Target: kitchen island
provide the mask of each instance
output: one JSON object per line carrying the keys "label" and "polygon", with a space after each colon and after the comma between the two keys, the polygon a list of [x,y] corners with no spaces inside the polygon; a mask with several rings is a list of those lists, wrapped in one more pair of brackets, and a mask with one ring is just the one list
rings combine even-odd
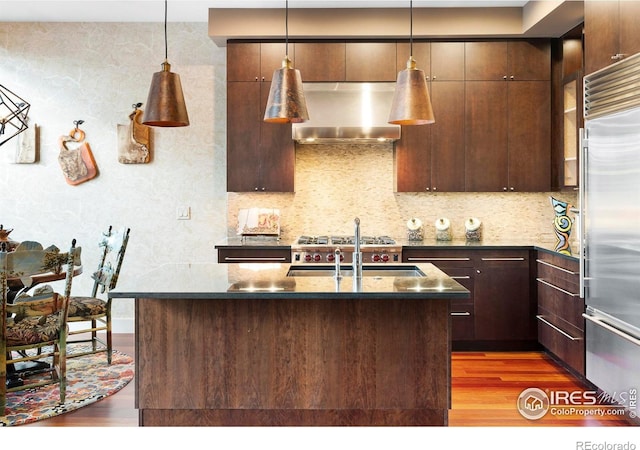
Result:
{"label": "kitchen island", "polygon": [[[289,264],[183,264],[162,266],[110,292],[110,298],[135,298],[136,340],[136,404],[140,426],[245,426],[446,425],[450,403],[450,333],[449,300],[469,297],[469,291],[431,264],[412,265],[422,276],[364,276],[359,280],[345,275],[340,281],[330,276],[287,276]],[[177,280],[190,280],[186,285],[173,283]]]}

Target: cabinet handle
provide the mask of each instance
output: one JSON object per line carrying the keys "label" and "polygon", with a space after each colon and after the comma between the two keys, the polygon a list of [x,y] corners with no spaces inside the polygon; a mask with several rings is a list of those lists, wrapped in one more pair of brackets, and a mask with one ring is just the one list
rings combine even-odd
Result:
{"label": "cabinet handle", "polygon": [[427,187],[426,186],[425,191],[429,192],[427,191],[430,191],[430,189],[431,188]]}
{"label": "cabinet handle", "polygon": [[553,264],[543,260],[537,259],[536,261],[539,263],[553,268],[564,272],[573,275],[579,275],[579,273],[578,272],[574,272],[569,270]]}
{"label": "cabinet handle", "polygon": [[514,187],[510,187],[510,191],[515,191],[515,188]]}
{"label": "cabinet handle", "polygon": [[507,192],[505,191],[507,191],[507,187],[503,187],[503,191]]}
{"label": "cabinet handle", "polygon": [[435,187],[432,188],[433,191],[437,191],[437,188]]}
{"label": "cabinet handle", "polygon": [[523,257],[511,257],[501,258],[498,257],[494,258],[481,258],[482,261],[525,261],[525,258]]}
{"label": "cabinet handle", "polygon": [[441,258],[433,257],[435,258],[423,257],[409,257],[408,256],[407,261],[458,261],[470,261],[470,258],[447,258],[445,257]]}
{"label": "cabinet handle", "polygon": [[243,262],[252,261],[286,261],[287,258],[283,257],[225,257],[224,260],[227,261],[231,262],[236,261],[245,261]]}
{"label": "cabinet handle", "polygon": [[576,293],[572,293],[559,287],[540,278],[536,278],[536,280],[540,283],[550,287],[563,293],[572,297],[580,297],[580,294]]}
{"label": "cabinet handle", "polygon": [[616,54],[611,56],[611,60],[620,60],[624,58],[625,56],[625,54],[618,53]]}
{"label": "cabinet handle", "polygon": [[450,276],[450,278],[455,279],[469,279],[472,277],[468,276]]}
{"label": "cabinet handle", "polygon": [[510,75],[510,79],[513,80],[516,78],[512,75],[511,77]]}
{"label": "cabinet handle", "polygon": [[472,315],[470,313],[465,311],[466,312],[451,312],[450,315],[453,316],[468,316]]}
{"label": "cabinet handle", "polygon": [[503,80],[507,80],[507,76],[505,74],[503,77]]}
{"label": "cabinet handle", "polygon": [[581,338],[577,338],[570,335],[561,329],[554,325],[548,321],[541,315],[536,315],[536,318],[545,324],[549,326],[569,339],[573,341],[583,340]]}

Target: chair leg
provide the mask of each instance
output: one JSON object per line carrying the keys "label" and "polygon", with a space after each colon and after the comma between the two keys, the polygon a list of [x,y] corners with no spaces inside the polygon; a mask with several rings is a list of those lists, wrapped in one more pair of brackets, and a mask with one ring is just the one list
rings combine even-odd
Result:
{"label": "chair leg", "polygon": [[66,398],[66,364],[67,360],[66,355],[66,342],[61,342],[59,349],[59,364],[60,370],[59,377],[60,389],[59,387],[60,395],[60,402],[64,405]]}

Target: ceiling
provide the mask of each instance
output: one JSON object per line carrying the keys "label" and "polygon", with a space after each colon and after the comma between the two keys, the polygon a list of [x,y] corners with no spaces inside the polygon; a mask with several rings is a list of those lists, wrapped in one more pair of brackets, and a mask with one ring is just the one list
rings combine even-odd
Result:
{"label": "ceiling", "polygon": [[[131,0],[127,1],[113,0],[41,0],[37,1],[23,0],[0,0],[0,22],[162,22],[164,18],[163,0]],[[284,8],[285,0],[168,0],[168,22],[208,22],[208,8]],[[289,0],[289,8],[400,8],[409,6],[409,0],[350,0],[346,1],[330,0]],[[522,0],[469,0],[465,1],[449,0],[435,1],[417,0],[412,3],[414,8],[493,7],[522,7],[529,2]]]}

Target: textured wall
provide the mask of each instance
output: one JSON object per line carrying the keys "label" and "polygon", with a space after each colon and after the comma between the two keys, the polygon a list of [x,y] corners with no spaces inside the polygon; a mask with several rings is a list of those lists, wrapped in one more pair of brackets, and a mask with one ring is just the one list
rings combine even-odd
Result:
{"label": "textured wall", "polygon": [[[35,164],[12,164],[8,161],[15,148],[13,139],[0,147],[0,223],[15,230],[10,236],[16,240],[32,239],[64,248],[75,237],[82,246],[86,273],[74,281],[74,292],[91,292],[90,274],[97,261],[99,233],[110,224],[130,227],[132,232],[121,277],[133,277],[167,261],[209,261],[215,258],[214,243],[226,235],[225,150],[226,130],[226,50],[218,47],[207,37],[207,24],[168,24],[169,62],[181,78],[191,124],[185,128],[153,129],[153,154],[151,164],[121,165],[117,157],[117,123],[127,123],[134,102],[145,102],[153,72],[159,71],[164,58],[164,30],[162,24],[72,23],[0,23],[0,83],[31,103],[30,122],[40,127],[40,161]],[[81,126],[91,147],[100,172],[97,178],[76,186],[67,185],[58,164],[58,138],[72,129],[77,118],[86,121]],[[117,324],[132,325],[133,302],[119,299],[113,306]],[[176,208],[182,205],[191,206],[192,221],[176,221]]]}
{"label": "textured wall", "polygon": [[[127,121],[134,102],[145,102],[152,74],[159,70],[164,57],[163,24],[73,23],[0,23],[0,83],[31,103],[30,123],[40,125],[40,160],[35,164],[11,164],[14,139],[0,147],[0,223],[14,230],[11,237],[17,240],[35,240],[65,248],[73,237],[82,245],[85,274],[74,281],[74,292],[88,292],[92,285],[89,275],[98,257],[97,235],[110,224],[131,226],[132,234],[121,277],[133,277],[168,261],[189,262],[215,261],[214,243],[235,232],[238,209],[255,206],[281,208],[283,241],[288,243],[301,233],[350,233],[354,216],[361,217],[363,233],[404,237],[404,223],[413,216],[426,222],[426,239],[433,238],[433,220],[444,215],[452,221],[455,236],[461,236],[464,218],[476,216],[483,220],[486,239],[497,239],[507,234],[531,241],[552,239],[551,226],[552,213],[546,193],[534,194],[398,194],[393,192],[393,151],[389,145],[298,146],[295,194],[226,194],[226,132],[226,49],[215,46],[207,35],[207,24],[169,24],[169,62],[181,78],[191,122],[189,128],[153,129],[153,158],[149,164],[125,165],[117,162],[116,126]],[[77,186],[67,186],[57,161],[59,136],[69,133],[78,118],[86,122],[81,126],[92,149],[100,172],[99,177]],[[119,299],[114,305],[115,327],[120,330],[132,328],[133,302]],[[176,221],[176,208],[190,205],[192,220]],[[575,202],[575,195],[558,194],[560,198]]]}

